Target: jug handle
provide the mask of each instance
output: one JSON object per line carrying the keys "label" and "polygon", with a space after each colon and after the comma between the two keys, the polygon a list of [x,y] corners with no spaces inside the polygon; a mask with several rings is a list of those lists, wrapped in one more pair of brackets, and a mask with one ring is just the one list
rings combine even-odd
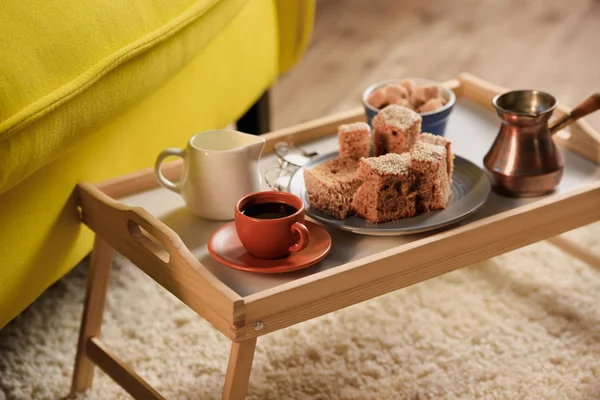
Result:
{"label": "jug handle", "polygon": [[572,109],[570,113],[558,119],[552,124],[549,127],[550,134],[554,134],[567,126],[578,119],[596,111],[600,109],[600,93],[594,93],[581,103]]}
{"label": "jug handle", "polygon": [[157,178],[160,184],[166,188],[176,193],[180,194],[180,185],[171,181],[164,176],[160,168],[162,163],[167,157],[174,156],[184,158],[185,152],[184,150],[177,148],[167,148],[160,153],[157,158],[154,166],[154,170]]}

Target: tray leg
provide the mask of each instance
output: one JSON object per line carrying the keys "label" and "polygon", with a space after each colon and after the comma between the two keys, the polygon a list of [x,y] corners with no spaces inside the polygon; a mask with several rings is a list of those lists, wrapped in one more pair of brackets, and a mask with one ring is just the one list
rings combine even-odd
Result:
{"label": "tray leg", "polygon": [[241,400],[245,399],[249,381],[256,344],[256,337],[239,343],[232,343],[229,361],[227,370],[222,398],[224,400]]}
{"label": "tray leg", "polygon": [[600,256],[593,253],[573,242],[567,239],[560,236],[550,238],[546,240],[548,242],[565,252],[577,258],[586,263],[600,272]]}
{"label": "tray leg", "polygon": [[95,365],[88,356],[89,353],[88,344],[89,339],[96,337],[100,335],[104,309],[114,251],[99,235],[96,235],[94,246],[91,256],[83,314],[79,337],[71,390],[73,393],[77,392],[81,392],[91,387]]}

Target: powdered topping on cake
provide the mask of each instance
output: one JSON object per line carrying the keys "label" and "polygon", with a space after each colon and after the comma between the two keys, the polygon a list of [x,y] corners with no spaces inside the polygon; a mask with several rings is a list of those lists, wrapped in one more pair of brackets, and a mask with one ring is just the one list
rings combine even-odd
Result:
{"label": "powdered topping on cake", "polygon": [[454,167],[454,154],[453,154],[450,141],[441,136],[428,133],[421,133],[418,138],[418,141],[426,142],[429,143],[445,147],[446,151],[447,161],[446,159],[447,169],[447,173],[451,184],[452,180]]}
{"label": "powdered topping on cake", "polygon": [[446,158],[446,152],[444,147],[434,144],[422,141],[418,141],[415,145],[412,150],[412,158],[416,160],[422,161],[426,161],[435,162],[443,160]]}
{"label": "powdered topping on cake", "polygon": [[354,123],[338,125],[338,133],[344,133],[356,131],[370,131],[370,128],[368,124],[364,122],[356,122]]}
{"label": "powdered topping on cake", "polygon": [[396,126],[398,128],[406,131],[415,124],[421,121],[422,119],[420,115],[412,110],[406,107],[398,105],[393,104],[386,107],[379,112],[377,116],[381,116],[381,118],[385,124],[390,125]]}
{"label": "powdered topping on cake", "polygon": [[430,133],[424,132],[419,135],[418,140],[419,141],[427,142],[441,146],[445,146],[450,142],[441,136],[432,134]]}
{"label": "powdered topping on cake", "polygon": [[389,153],[382,156],[362,159],[362,162],[368,165],[374,171],[381,175],[388,175],[405,174],[410,172],[410,154],[408,153],[397,154],[393,153]]}

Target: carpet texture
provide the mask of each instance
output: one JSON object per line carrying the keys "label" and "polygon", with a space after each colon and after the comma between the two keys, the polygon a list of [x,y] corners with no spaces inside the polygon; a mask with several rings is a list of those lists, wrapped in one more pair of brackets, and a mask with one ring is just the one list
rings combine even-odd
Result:
{"label": "carpet texture", "polygon": [[[600,399],[600,271],[595,270],[546,243],[542,242],[493,259],[266,336],[259,339],[249,391],[249,399]],[[169,399],[219,399],[230,347],[225,338],[124,259],[117,255],[109,292],[103,335],[106,342]],[[64,399],[68,394],[85,285],[86,269],[85,262],[50,289],[25,312],[0,332],[0,387],[8,399]],[[129,397],[101,372],[97,370],[93,388],[82,399],[124,399]],[[600,225],[596,224],[566,234],[579,243],[600,253]]]}

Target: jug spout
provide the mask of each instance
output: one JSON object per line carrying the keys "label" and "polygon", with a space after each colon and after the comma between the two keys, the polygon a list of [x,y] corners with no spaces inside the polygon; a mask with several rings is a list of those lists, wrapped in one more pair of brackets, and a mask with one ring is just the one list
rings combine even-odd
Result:
{"label": "jug spout", "polygon": [[230,150],[234,152],[243,152],[249,160],[259,159],[266,142],[264,137],[233,130],[227,132],[227,135],[223,135],[223,139],[229,138],[230,144]]}
{"label": "jug spout", "polygon": [[250,135],[253,136],[255,140],[247,145],[246,150],[249,157],[249,158],[253,159],[257,161],[259,160],[265,145],[266,141],[263,137],[259,136]]}

